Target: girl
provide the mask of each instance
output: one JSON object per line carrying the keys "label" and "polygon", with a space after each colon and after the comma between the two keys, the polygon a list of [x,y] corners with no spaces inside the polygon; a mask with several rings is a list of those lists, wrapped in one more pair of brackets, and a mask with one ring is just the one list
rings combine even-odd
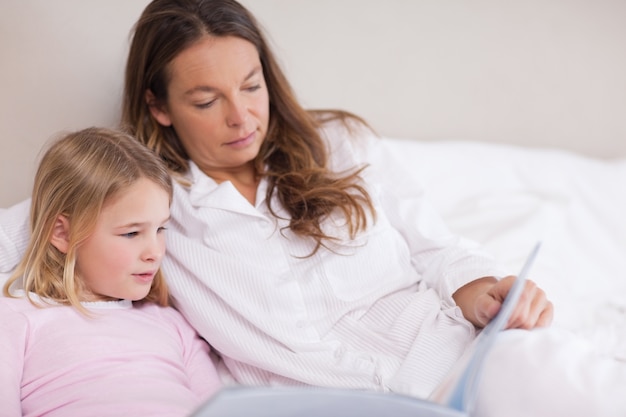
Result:
{"label": "girl", "polygon": [[153,153],[130,136],[106,129],[90,128],[66,136],[55,143],[44,155],[35,178],[31,209],[31,239],[23,259],[4,287],[5,298],[0,298],[0,369],[0,402],[4,416],[148,415],[153,416],[185,416],[217,390],[219,383],[207,343],[199,337],[178,312],[168,305],[168,291],[159,268],[165,249],[165,227],[168,221],[172,186],[167,170]]}

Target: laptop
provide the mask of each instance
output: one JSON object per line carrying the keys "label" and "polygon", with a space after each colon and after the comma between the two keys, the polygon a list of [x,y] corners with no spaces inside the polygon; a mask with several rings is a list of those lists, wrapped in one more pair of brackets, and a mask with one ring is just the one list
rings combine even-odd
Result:
{"label": "laptop", "polygon": [[523,290],[526,277],[539,251],[540,243],[537,243],[530,253],[496,316],[480,333],[464,356],[457,365],[427,400],[397,394],[334,388],[298,387],[226,387],[197,409],[190,417],[315,417],[326,416],[359,417],[389,416],[400,417],[471,417],[477,394],[484,361],[499,332],[504,329]]}

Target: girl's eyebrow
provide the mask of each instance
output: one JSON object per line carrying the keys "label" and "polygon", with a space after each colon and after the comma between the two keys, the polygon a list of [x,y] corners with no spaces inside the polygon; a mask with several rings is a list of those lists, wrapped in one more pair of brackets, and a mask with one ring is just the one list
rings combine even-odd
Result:
{"label": "girl's eyebrow", "polygon": [[[128,228],[139,227],[147,225],[151,223],[152,222],[131,222],[133,223],[129,223],[115,227],[120,229],[124,228]],[[171,216],[169,216],[162,221],[158,224],[163,224],[168,222],[171,218]]]}
{"label": "girl's eyebrow", "polygon": [[125,224],[118,226],[116,227],[120,229],[124,228],[127,228],[140,227],[144,225],[148,224],[148,222],[135,222],[131,223]]}
{"label": "girl's eyebrow", "polygon": [[[215,88],[207,85],[203,85],[201,86],[197,86],[190,89],[183,94],[187,96],[193,94],[197,92],[205,92],[209,93],[215,91]],[[243,82],[247,81],[261,71],[262,67],[259,65],[254,68],[244,77]]]}

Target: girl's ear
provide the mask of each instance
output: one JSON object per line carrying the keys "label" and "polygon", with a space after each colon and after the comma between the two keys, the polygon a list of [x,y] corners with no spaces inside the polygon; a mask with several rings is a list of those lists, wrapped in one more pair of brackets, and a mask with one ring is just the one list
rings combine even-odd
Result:
{"label": "girl's ear", "polygon": [[67,217],[60,214],[55,221],[50,239],[50,243],[61,252],[65,254],[67,253],[69,245],[69,236],[70,230],[69,226],[69,221]]}
{"label": "girl's ear", "polygon": [[145,95],[145,99],[152,117],[160,124],[164,126],[168,127],[172,125],[172,123],[166,108],[164,108],[163,104],[159,102],[154,95],[151,90],[147,89]]}

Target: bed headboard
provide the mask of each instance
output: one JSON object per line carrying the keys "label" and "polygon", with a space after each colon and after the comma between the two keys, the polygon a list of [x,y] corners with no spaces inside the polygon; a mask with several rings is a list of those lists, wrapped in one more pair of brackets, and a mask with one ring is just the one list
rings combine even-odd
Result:
{"label": "bed headboard", "polygon": [[[263,24],[297,93],[307,107],[340,107],[363,115],[382,135],[423,140],[465,139],[563,148],[599,157],[626,156],[626,24],[626,2],[619,0],[530,0],[526,1],[474,0],[243,0]],[[115,125],[118,118],[123,69],[129,30],[149,0],[108,1],[56,0],[52,2],[27,0],[7,2],[0,6],[0,115],[0,207],[6,207],[28,196],[40,148],[54,133],[95,125]]]}

